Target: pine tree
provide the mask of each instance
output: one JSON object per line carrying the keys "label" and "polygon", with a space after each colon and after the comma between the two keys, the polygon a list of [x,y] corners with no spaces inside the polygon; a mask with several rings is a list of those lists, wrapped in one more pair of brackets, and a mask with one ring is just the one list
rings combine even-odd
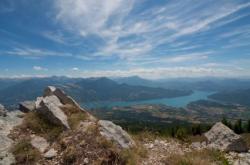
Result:
{"label": "pine tree", "polygon": [[248,133],[250,133],[250,120],[248,120],[247,123],[247,127],[246,128]]}
{"label": "pine tree", "polygon": [[234,128],[234,132],[238,134],[239,134],[243,133],[242,122],[241,118],[240,120],[239,118],[235,123]]}

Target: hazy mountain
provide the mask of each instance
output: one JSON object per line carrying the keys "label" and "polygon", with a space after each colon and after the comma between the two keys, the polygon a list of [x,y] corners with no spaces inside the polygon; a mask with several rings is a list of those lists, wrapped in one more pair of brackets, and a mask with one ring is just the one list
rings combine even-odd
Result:
{"label": "hazy mountain", "polygon": [[210,96],[209,97],[213,99],[229,103],[239,104],[247,106],[250,106],[250,89],[246,89],[248,90],[243,90],[227,91],[219,92],[214,94]]}
{"label": "hazy mountain", "polygon": [[250,79],[232,79],[226,78],[228,79],[217,78],[213,78],[209,77],[205,78],[174,78],[170,79],[152,80],[143,79],[143,78],[136,76],[132,76],[134,77],[129,77],[115,78],[114,80],[119,83],[125,83],[131,85],[142,85],[150,87],[158,87],[168,89],[188,90],[192,90],[213,91],[218,91],[233,90],[237,90],[246,89],[250,88]]}
{"label": "hazy mountain", "polygon": [[113,80],[120,84],[124,83],[130,85],[142,85],[151,87],[158,86],[155,84],[157,83],[151,80],[145,79],[144,79],[138,76],[132,76],[130,77],[125,77],[117,78],[113,78]]}
{"label": "hazy mountain", "polygon": [[0,90],[6,88],[10,86],[12,86],[23,81],[25,80],[23,79],[12,79],[8,78],[4,79],[5,78],[0,78]]}
{"label": "hazy mountain", "polygon": [[75,98],[78,102],[103,101],[128,101],[152,99],[157,98],[172,97],[176,97],[191,94],[191,91],[173,90],[169,90],[161,88],[154,88],[142,86],[135,86],[124,84],[119,84],[111,79],[105,78],[88,78],[88,79],[60,77],[51,77],[47,78],[38,78],[28,79],[0,90],[0,102],[8,105],[15,104],[21,101],[32,100],[36,98],[42,91],[45,87],[51,85],[59,87],[66,91]]}

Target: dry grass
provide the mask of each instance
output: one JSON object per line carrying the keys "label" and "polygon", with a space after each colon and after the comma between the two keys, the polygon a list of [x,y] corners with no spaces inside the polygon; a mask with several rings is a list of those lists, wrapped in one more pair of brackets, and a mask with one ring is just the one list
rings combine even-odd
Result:
{"label": "dry grass", "polygon": [[137,134],[132,134],[134,140],[140,143],[143,142],[148,141],[152,141],[158,137],[157,135],[153,133],[148,131],[143,131],[145,132],[141,132]]}
{"label": "dry grass", "polygon": [[16,160],[16,163],[14,164],[22,165],[26,165],[35,164],[36,161],[40,159],[41,156],[38,150],[33,147],[28,139],[25,139],[20,141],[11,148],[11,152],[12,152]]}
{"label": "dry grass", "polygon": [[200,151],[195,151],[187,153],[184,155],[172,155],[165,160],[164,162],[168,165],[209,165],[213,164],[222,165],[229,165],[228,161],[227,160],[221,152],[214,150],[204,150]]}
{"label": "dry grass", "polygon": [[101,136],[98,130],[98,126],[94,124],[90,125],[88,129],[84,131],[79,126],[77,129],[68,131],[63,133],[60,137],[58,141],[59,143],[58,150],[59,148],[60,153],[62,153],[62,161],[61,159],[62,164],[69,164],[76,165],[81,164],[84,160],[86,157],[89,161],[89,164],[99,164],[97,165],[104,164],[122,164],[117,151],[116,148],[113,143],[107,140]]}
{"label": "dry grass", "polygon": [[191,136],[193,135],[187,137],[188,140],[187,141],[191,143],[194,142],[202,142],[207,141],[206,137],[203,135],[199,136],[201,135]]}
{"label": "dry grass", "polygon": [[140,164],[141,161],[148,156],[148,152],[146,148],[144,148],[143,143],[143,142],[150,141],[154,141],[152,140],[156,139],[157,135],[152,133],[153,132],[146,131],[136,134],[132,135],[132,137],[136,143],[137,145],[133,148],[124,150],[119,153],[120,158],[123,162],[124,164],[129,165],[135,165]]}
{"label": "dry grass", "polygon": [[131,149],[123,150],[120,154],[121,160],[122,160],[124,164],[129,165],[135,165],[139,164],[142,160],[143,159],[147,157],[148,153],[146,149],[144,147],[140,146],[137,146]]}
{"label": "dry grass", "polygon": [[87,118],[87,114],[83,111],[79,109],[79,108],[72,105],[63,105],[65,106],[61,107],[65,114],[67,115],[68,119],[69,126],[73,129],[76,129],[80,122],[86,120]]}
{"label": "dry grass", "polygon": [[28,129],[29,129],[35,133],[36,134],[45,138],[49,141],[55,141],[58,137],[63,131],[64,130],[63,126],[59,126],[52,123],[43,116],[38,113],[34,112],[30,112],[25,115],[25,116],[22,124],[19,126],[21,130]]}
{"label": "dry grass", "polygon": [[245,133],[241,135],[243,136],[242,137],[247,144],[248,148],[250,148],[250,133]]}

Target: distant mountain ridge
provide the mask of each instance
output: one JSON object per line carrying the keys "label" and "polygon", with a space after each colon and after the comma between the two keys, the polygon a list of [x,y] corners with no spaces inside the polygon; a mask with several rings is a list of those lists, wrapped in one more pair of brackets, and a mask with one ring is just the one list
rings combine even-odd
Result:
{"label": "distant mountain ridge", "polygon": [[240,90],[228,91],[224,91],[216,93],[208,97],[210,98],[224,102],[229,103],[240,104],[246,106],[250,106],[250,89],[245,89],[247,90]]}
{"label": "distant mountain ridge", "polygon": [[[48,77],[46,78],[34,78],[22,80],[15,80],[19,81],[2,89],[0,89],[0,100],[3,104],[8,105],[16,104],[19,102],[27,100],[32,100],[39,96],[39,95],[46,86],[52,85],[60,88],[64,90],[71,95],[79,102],[104,101],[130,101],[152,99],[157,98],[172,97],[176,97],[181,96],[188,95],[193,92],[189,90],[171,90],[160,88],[156,88],[141,86],[135,86],[124,84],[119,84],[111,79],[105,78],[85,78],[87,79],[79,78],[55,77]],[[6,79],[2,81],[7,81]],[[12,94],[15,93],[15,95]]]}
{"label": "distant mountain ridge", "polygon": [[129,85],[136,85],[143,84],[144,86],[153,87],[157,87],[169,89],[190,90],[212,91],[238,90],[249,89],[250,89],[250,79],[222,78],[216,78],[212,77],[204,78],[172,78],[168,79],[152,80],[142,78],[138,76],[133,76],[129,77],[117,77],[112,79],[120,84],[125,83]]}

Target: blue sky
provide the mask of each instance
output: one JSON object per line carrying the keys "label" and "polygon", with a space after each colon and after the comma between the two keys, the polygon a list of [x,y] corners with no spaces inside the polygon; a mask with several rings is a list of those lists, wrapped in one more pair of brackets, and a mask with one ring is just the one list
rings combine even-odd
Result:
{"label": "blue sky", "polygon": [[138,75],[146,78],[193,77],[209,76],[224,77],[250,77],[250,0],[244,0],[183,0],[179,1],[174,0],[62,0],[0,0],[0,77],[19,77],[60,75],[75,77],[120,76],[127,76]]}

